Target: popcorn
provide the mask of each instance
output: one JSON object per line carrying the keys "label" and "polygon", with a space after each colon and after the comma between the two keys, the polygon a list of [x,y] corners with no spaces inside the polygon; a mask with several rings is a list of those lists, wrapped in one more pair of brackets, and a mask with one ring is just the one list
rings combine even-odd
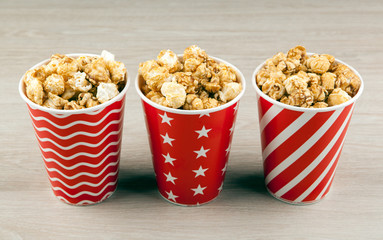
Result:
{"label": "popcorn", "polygon": [[219,92],[219,96],[222,101],[225,102],[231,101],[233,99],[237,96],[238,96],[242,89],[242,86],[238,83],[234,82],[230,82],[230,83],[225,84],[221,91]]}
{"label": "popcorn", "polygon": [[65,84],[64,79],[61,75],[55,74],[51,74],[53,75],[48,76],[44,82],[43,87],[44,85],[44,90],[53,94],[60,95],[64,93],[65,89]]}
{"label": "popcorn", "polygon": [[113,98],[119,94],[119,92],[116,85],[112,83],[105,83],[101,82],[97,88],[97,98],[99,102],[103,103],[108,101]]}
{"label": "popcorn", "polygon": [[86,73],[82,72],[79,71],[74,74],[73,78],[69,79],[67,82],[71,88],[72,89],[76,91],[84,92],[88,92],[92,87],[92,84],[86,80]]}
{"label": "popcorn", "polygon": [[332,91],[333,92],[329,95],[328,100],[328,105],[331,106],[338,105],[343,103],[351,99],[351,97],[344,91],[340,88],[337,88]]}
{"label": "popcorn", "polygon": [[230,67],[222,63],[218,63],[207,55],[205,51],[195,45],[193,45],[185,49],[182,59],[179,59],[175,53],[170,50],[162,50],[157,57],[157,60],[151,60],[140,63],[138,72],[143,79],[144,83],[141,89],[145,96],[152,101],[156,103],[167,107],[184,109],[185,110],[198,110],[211,108],[219,106],[233,99],[241,93],[242,89],[242,85],[238,81],[235,71]]}
{"label": "popcorn", "polygon": [[95,106],[108,101],[119,94],[119,89],[123,89],[125,85],[126,68],[123,63],[114,60],[114,55],[104,50],[102,56],[98,57],[82,56],[75,58],[63,55],[57,54],[52,55],[48,64],[27,71],[23,78],[25,84],[27,97],[33,102],[42,106],[55,109],[74,110],[88,108]]}
{"label": "popcorn", "polygon": [[263,67],[257,74],[255,79],[258,86],[268,96],[285,104],[301,107],[318,108],[322,108],[336,105],[347,101],[357,94],[361,84],[361,80],[357,76],[351,69],[344,65],[336,62],[333,56],[326,54],[307,56],[305,48],[301,46],[298,46],[289,50],[287,54],[282,53],[278,53],[266,61]]}
{"label": "popcorn", "polygon": [[173,73],[182,69],[182,65],[179,61],[177,55],[172,51],[168,49],[169,50],[162,50],[157,57],[158,64],[168,69],[169,71],[169,73]]}
{"label": "popcorn", "polygon": [[182,106],[185,102],[186,96],[186,92],[183,85],[173,82],[167,82],[162,85],[161,90],[162,95],[165,96],[166,100],[167,106],[174,108],[178,108]]}

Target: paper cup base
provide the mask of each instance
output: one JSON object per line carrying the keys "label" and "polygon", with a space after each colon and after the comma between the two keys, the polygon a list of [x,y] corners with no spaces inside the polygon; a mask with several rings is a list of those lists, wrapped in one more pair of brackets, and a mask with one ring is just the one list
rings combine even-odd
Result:
{"label": "paper cup base", "polygon": [[332,190],[328,190],[330,191],[320,199],[312,201],[304,202],[295,202],[284,199],[279,197],[275,195],[266,187],[267,190],[270,195],[277,200],[282,201],[280,202],[286,203],[292,205],[301,206],[312,205],[322,201],[322,200],[326,198],[326,197],[329,193]]}
{"label": "paper cup base", "polygon": [[83,203],[77,204],[79,203],[73,203],[69,202],[65,199],[61,197],[54,194],[54,192],[52,192],[53,196],[61,202],[63,202],[69,205],[74,206],[87,206],[96,205],[101,203],[110,198],[115,192],[117,188],[117,184],[115,188],[112,193],[111,191],[110,193],[105,195],[104,198],[99,201],[90,203]]}
{"label": "paper cup base", "polygon": [[192,204],[184,204],[171,201],[170,200],[165,197],[167,196],[162,195],[160,191],[158,191],[159,195],[165,200],[169,203],[179,206],[186,207],[198,207],[212,202],[218,198],[219,196],[219,194],[215,197],[210,200],[207,201],[202,203]]}

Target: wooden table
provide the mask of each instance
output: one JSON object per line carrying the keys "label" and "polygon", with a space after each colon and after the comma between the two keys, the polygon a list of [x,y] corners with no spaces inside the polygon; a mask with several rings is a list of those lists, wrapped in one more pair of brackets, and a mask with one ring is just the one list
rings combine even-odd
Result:
{"label": "wooden table", "polygon": [[[357,1],[198,1],[183,3],[176,1],[24,1],[2,0],[0,4],[1,93],[0,156],[0,239],[379,239],[383,239],[383,140],[381,96],[383,91],[382,67],[383,37],[383,3],[377,0],[364,3]],[[18,83],[21,76],[31,66],[55,53],[71,53],[75,52],[100,53],[104,48],[115,54],[117,59],[125,63],[131,77],[135,77],[139,62],[154,58],[160,50],[169,48],[178,53],[191,44],[197,44],[213,56],[227,60],[241,69],[247,81],[247,89],[240,106],[224,189],[215,201],[199,207],[179,207],[164,201],[157,191],[140,100],[132,84],[127,94],[126,112],[118,189],[111,198],[100,204],[86,207],[77,207],[68,205],[53,197],[25,104],[18,95]],[[319,203],[307,206],[294,206],[283,203],[270,196],[264,187],[261,160],[259,131],[255,92],[251,85],[251,74],[257,65],[279,51],[285,51],[298,44],[304,45],[308,51],[331,54],[355,67],[365,79],[365,90],[355,109],[330,195]]]}

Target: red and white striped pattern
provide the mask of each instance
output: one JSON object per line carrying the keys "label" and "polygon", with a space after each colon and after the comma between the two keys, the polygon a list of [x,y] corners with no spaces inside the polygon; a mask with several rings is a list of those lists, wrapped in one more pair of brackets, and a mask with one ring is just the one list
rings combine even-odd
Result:
{"label": "red and white striped pattern", "polygon": [[37,108],[27,102],[30,115],[48,175],[54,194],[60,199],[69,204],[84,205],[97,203],[102,201],[111,195],[116,189],[122,134],[125,95],[114,102],[105,107],[92,112],[82,113],[76,113],[67,111],[63,114],[51,113],[50,109],[41,107]]}
{"label": "red and white striped pattern", "polygon": [[262,151],[265,179],[266,186],[270,193],[277,198],[295,204],[316,202],[326,196],[330,188],[341,152],[348,127],[354,107],[354,102],[342,108],[328,111],[292,110],[273,103],[259,95],[258,97],[258,109],[260,124]]}

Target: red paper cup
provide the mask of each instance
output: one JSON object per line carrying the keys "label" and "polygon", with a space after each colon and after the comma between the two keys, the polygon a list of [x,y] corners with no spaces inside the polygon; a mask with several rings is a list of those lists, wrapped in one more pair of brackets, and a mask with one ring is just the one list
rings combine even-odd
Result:
{"label": "red paper cup", "polygon": [[[43,107],[30,101],[25,94],[25,85],[22,79],[20,80],[19,91],[22,98],[26,102],[44,162],[53,191],[57,198],[67,203],[75,205],[85,205],[99,203],[112,195],[116,188],[118,172],[123,123],[125,97],[129,84],[129,80],[127,76],[126,85],[119,95],[107,102],[94,107],[78,110],[59,110]],[[91,54],[66,54],[73,57],[82,56],[100,56]],[[48,63],[49,59],[36,64],[32,69]]]}
{"label": "red paper cup", "polygon": [[136,79],[136,89],[142,100],[143,107],[144,111],[155,173],[158,187],[160,193],[166,200],[179,205],[189,206],[198,205],[209,202],[218,196],[222,189],[228,161],[239,101],[245,90],[245,79],[242,73],[234,66],[220,59],[211,57],[218,62],[222,62],[235,70],[237,77],[242,83],[242,91],[236,98],[226,104],[216,108],[201,110],[184,110],[168,108],[155,103],[145,97],[140,89],[144,81],[139,74]]}
{"label": "red paper cup", "polygon": [[252,83],[257,93],[259,121],[261,137],[263,163],[266,186],[271,195],[280,200],[293,204],[307,204],[314,203],[324,198],[330,189],[341,152],[356,100],[361,96],[363,89],[363,80],[359,73],[353,68],[339,60],[335,61],[346,65],[361,79],[362,83],[357,95],[350,100],[340,105],[324,108],[303,108],[287,105],[272,99],[258,88],[255,77],[265,63],[258,66],[255,70],[252,77]]}

